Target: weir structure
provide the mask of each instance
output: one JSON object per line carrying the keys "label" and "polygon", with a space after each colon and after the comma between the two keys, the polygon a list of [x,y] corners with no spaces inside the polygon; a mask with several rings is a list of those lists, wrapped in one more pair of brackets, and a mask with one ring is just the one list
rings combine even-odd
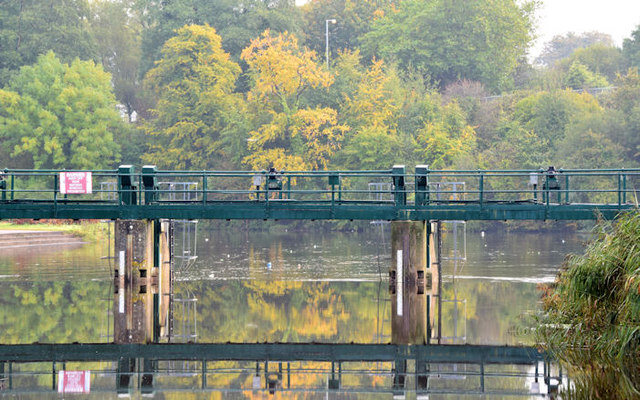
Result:
{"label": "weir structure", "polygon": [[[621,212],[637,208],[636,188],[640,182],[640,169],[596,170],[559,170],[552,176],[544,170],[438,171],[419,164],[412,175],[401,165],[379,171],[162,171],[153,166],[144,166],[139,173],[131,165],[122,165],[116,170],[77,171],[57,170],[5,170],[0,181],[0,219],[22,218],[43,219],[115,219],[114,345],[155,344],[167,335],[169,302],[171,298],[172,255],[170,219],[305,219],[387,220],[391,222],[391,262],[389,274],[392,314],[392,343],[397,346],[432,345],[435,309],[440,303],[440,220],[567,220],[613,218]],[[153,387],[154,358],[129,357],[124,353],[118,360],[118,389],[128,387],[136,367],[149,372],[141,377],[144,386]],[[429,359],[417,357],[414,362],[417,389],[424,391],[428,387]],[[402,390],[407,374],[407,357],[399,353],[395,358],[394,389]],[[190,182],[189,196],[176,196],[175,188],[166,191],[166,182]],[[537,362],[541,356],[536,351],[530,362]],[[461,189],[456,186],[459,181],[465,182]],[[334,380],[332,389],[341,385]]]}

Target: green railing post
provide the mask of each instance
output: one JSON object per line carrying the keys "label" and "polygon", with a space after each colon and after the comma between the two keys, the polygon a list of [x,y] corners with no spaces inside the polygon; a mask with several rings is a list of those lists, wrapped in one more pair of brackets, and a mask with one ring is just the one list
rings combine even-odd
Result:
{"label": "green railing post", "polygon": [[480,364],[480,380],[481,392],[485,393],[485,378],[484,363],[483,360]]}
{"label": "green railing post", "polygon": [[340,180],[339,175],[334,174],[330,174],[328,180],[329,178],[329,183],[331,186],[331,204],[333,208],[335,201],[335,186],[340,184],[339,182]]}
{"label": "green railing post", "polygon": [[392,168],[392,179],[394,187],[394,197],[396,209],[402,207],[406,205],[406,198],[405,175],[405,165],[394,165]]}
{"label": "green railing post", "polygon": [[11,174],[11,185],[10,198],[13,202],[14,199],[14,195],[15,181],[15,175],[13,174]]}
{"label": "green railing post", "polygon": [[479,182],[478,186],[479,188],[479,203],[481,207],[482,207],[484,199],[484,173],[480,170],[478,170],[479,178],[478,176]]}
{"label": "green railing post", "polygon": [[56,391],[56,363],[54,360],[52,363],[52,391]]}
{"label": "green railing post", "polygon": [[[2,201],[6,201],[6,180],[4,180],[4,175],[0,174],[0,185],[1,199]],[[5,174],[7,170],[5,168]]]}
{"label": "green railing post", "polygon": [[207,386],[207,367],[206,360],[203,359],[202,362],[202,369],[201,374],[202,372],[201,388],[204,390]]}
{"label": "green railing post", "polygon": [[291,177],[289,176],[287,176],[287,199],[291,199]]}
{"label": "green railing post", "polygon": [[627,174],[623,174],[622,176],[623,182],[623,203],[626,204],[627,202],[626,196],[627,190]]}
{"label": "green railing post", "polygon": [[571,175],[567,174],[565,176],[565,203],[568,204],[570,203],[570,198],[569,200],[570,192],[570,176]]}
{"label": "green railing post", "polygon": [[157,193],[158,189],[156,173],[157,173],[157,169],[155,165],[146,165],[142,167],[142,182],[144,186],[144,198],[145,204],[150,204],[157,201]]}
{"label": "green railing post", "polygon": [[203,183],[202,188],[203,186],[202,200],[202,204],[205,205],[206,205],[208,198],[208,189],[207,176],[206,171],[203,171],[202,180],[203,178]]}
{"label": "green railing post", "polygon": [[427,204],[428,200],[428,180],[427,182],[428,166],[426,165],[417,165],[415,168],[415,203],[416,207],[423,206]]}
{"label": "green railing post", "polygon": [[[562,204],[562,192],[560,182],[560,178],[559,180],[560,175],[556,175],[557,180],[558,179],[557,196],[557,201],[558,205]],[[559,168],[557,172],[559,173],[557,174],[563,174],[564,176],[563,172],[564,172],[562,168]],[[565,182],[566,180],[566,175],[565,177]]]}
{"label": "green railing post", "polygon": [[143,192],[142,194],[143,189],[143,185],[142,174],[138,174],[137,177],[138,182],[137,187],[137,193],[135,205],[136,203],[137,205],[139,201],[141,205],[142,204]]}
{"label": "green railing post", "polygon": [[548,207],[550,203],[550,199],[549,182],[550,178],[549,174],[544,171],[544,169],[541,169],[541,173],[545,174],[544,175],[543,194],[543,200],[547,207]]}
{"label": "green railing post", "polygon": [[617,184],[618,190],[617,188],[618,196],[618,208],[620,209],[622,202],[622,177],[620,173],[617,173],[617,177],[618,185]]}
{"label": "green railing post", "polygon": [[58,177],[56,173],[53,173],[54,187],[53,197],[54,203],[54,211],[57,207],[57,203],[58,185]]}

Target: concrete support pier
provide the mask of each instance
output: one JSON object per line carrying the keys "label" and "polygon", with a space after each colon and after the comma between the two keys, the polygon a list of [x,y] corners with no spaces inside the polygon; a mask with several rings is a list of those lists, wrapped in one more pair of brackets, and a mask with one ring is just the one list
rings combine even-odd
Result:
{"label": "concrete support pier", "polygon": [[[392,258],[390,269],[389,289],[391,296],[391,331],[393,344],[429,344],[432,333],[438,287],[438,264],[434,234],[436,225],[425,221],[392,221],[391,226],[391,236]],[[394,385],[394,393],[403,391],[407,365],[405,361],[398,360],[395,364]],[[428,387],[428,365],[422,362],[416,364],[416,389],[419,393]]]}
{"label": "concrete support pier", "polygon": [[114,287],[115,294],[114,303],[114,343],[119,344],[157,342],[161,336],[166,335],[167,318],[171,291],[171,260],[169,223],[149,220],[116,220],[115,225],[115,256]]}
{"label": "concrete support pier", "polygon": [[154,265],[154,231],[153,222],[149,220],[116,220],[115,225],[115,254],[114,289],[115,293],[114,316],[114,343],[118,344],[135,343],[153,343],[154,325],[154,303],[153,293],[157,292],[158,272]]}
{"label": "concrete support pier", "polygon": [[390,287],[392,310],[392,344],[428,344],[427,336],[428,332],[427,319],[428,312],[427,298],[433,290],[433,274],[428,266],[430,259],[428,252],[431,235],[430,225],[423,221],[395,221],[391,223],[391,236],[392,258],[390,269]]}
{"label": "concrete support pier", "polygon": [[[114,343],[119,344],[142,343],[158,343],[160,336],[167,336],[168,318],[171,296],[171,276],[172,258],[170,245],[171,241],[170,223],[157,220],[116,220],[115,225],[115,240],[114,303]],[[117,389],[119,393],[126,393],[129,389],[131,378],[137,363],[144,365],[144,371],[152,372],[154,363],[149,360],[138,360],[125,358],[118,361]],[[145,391],[153,391],[153,374],[144,374],[142,383]]]}

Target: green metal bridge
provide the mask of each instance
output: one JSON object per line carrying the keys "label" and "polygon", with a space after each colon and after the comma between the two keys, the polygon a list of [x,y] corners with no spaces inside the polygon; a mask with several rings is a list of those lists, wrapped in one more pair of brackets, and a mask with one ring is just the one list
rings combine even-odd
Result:
{"label": "green metal bridge", "polygon": [[640,186],[640,169],[560,170],[554,173],[543,170],[431,170],[424,165],[408,173],[403,165],[384,170],[362,171],[171,171],[159,170],[154,166],[144,166],[138,172],[134,166],[124,165],[114,170],[73,171],[69,170],[29,170],[5,169],[0,180],[0,219],[30,218],[37,219],[210,219],[403,220],[586,220],[602,217],[610,219],[622,212],[637,208],[637,190]]}
{"label": "green metal bridge", "polygon": [[[552,364],[545,354],[532,347],[517,347],[470,345],[402,345],[382,344],[248,343],[138,344],[46,344],[0,345],[0,395],[45,395],[60,390],[60,372],[68,369],[78,371],[91,370],[91,393],[110,393],[130,397],[166,392],[204,392],[241,393],[247,391],[264,395],[280,392],[284,395],[317,393],[321,395],[349,393],[395,394],[401,397],[413,392],[418,395],[499,396],[546,397],[552,385],[563,381],[561,368],[552,374]],[[359,380],[374,377],[379,381],[376,385],[363,386]],[[544,383],[547,390],[529,388],[527,381]],[[461,383],[451,386],[452,378]]]}

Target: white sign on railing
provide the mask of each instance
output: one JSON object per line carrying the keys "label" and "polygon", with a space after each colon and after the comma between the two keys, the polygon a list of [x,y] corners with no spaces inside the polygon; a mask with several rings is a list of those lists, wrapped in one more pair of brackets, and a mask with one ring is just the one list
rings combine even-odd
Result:
{"label": "white sign on railing", "polygon": [[58,393],[90,393],[90,371],[65,371],[63,370],[58,372]]}
{"label": "white sign on railing", "polygon": [[60,189],[60,193],[65,194],[92,194],[92,172],[60,172],[59,177]]}

